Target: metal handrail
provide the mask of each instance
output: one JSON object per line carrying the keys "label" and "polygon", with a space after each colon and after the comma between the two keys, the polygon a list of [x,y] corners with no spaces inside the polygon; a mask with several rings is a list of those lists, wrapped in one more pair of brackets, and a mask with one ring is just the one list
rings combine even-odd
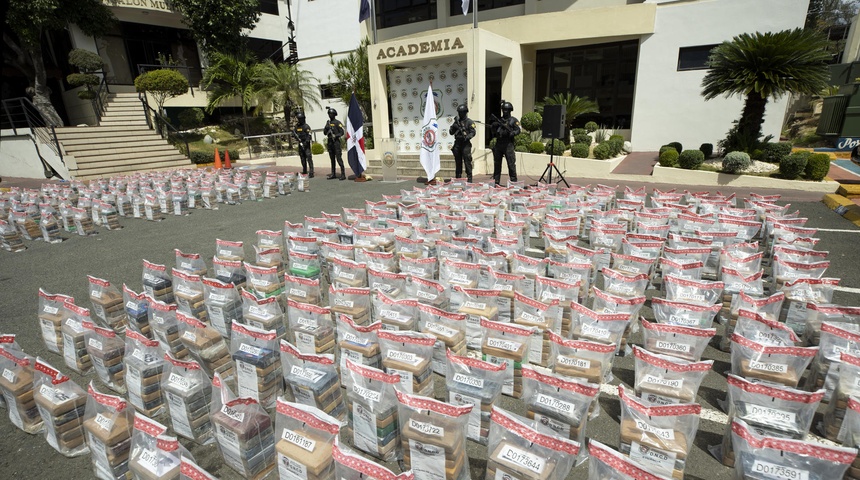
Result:
{"label": "metal handrail", "polygon": [[190,149],[187,138],[162,115],[150,106],[149,106],[147,97],[144,92],[138,92],[138,97],[142,104],[145,113],[147,125],[149,129],[154,130],[165,140],[169,137],[170,133],[165,131],[163,127],[182,138],[185,144],[185,150],[184,154],[190,159]]}
{"label": "metal handrail", "polygon": [[[153,64],[137,64],[138,74],[139,76],[149,70],[158,69],[170,69],[180,71],[189,83],[190,92],[193,98],[194,96],[194,83],[192,80],[191,75],[192,67],[185,66]],[[200,72],[202,77],[202,68]]]}
{"label": "metal handrail", "polygon": [[95,92],[95,96],[92,100],[92,105],[96,116],[97,122],[100,124],[102,118],[106,113],[108,96],[110,92],[106,77],[103,73],[102,75],[102,79]]}
{"label": "metal handrail", "polygon": [[[38,144],[47,145],[51,151],[55,153],[63,164],[65,164],[61,148],[56,133],[55,127],[46,122],[39,111],[27,97],[19,97],[2,100],[2,112],[0,126],[11,128],[14,134],[18,136],[18,129],[29,129],[28,134],[33,142],[43,167],[46,178],[51,178],[55,176],[60,176],[56,171],[41,155]],[[3,120],[8,121],[8,125],[4,124]]]}

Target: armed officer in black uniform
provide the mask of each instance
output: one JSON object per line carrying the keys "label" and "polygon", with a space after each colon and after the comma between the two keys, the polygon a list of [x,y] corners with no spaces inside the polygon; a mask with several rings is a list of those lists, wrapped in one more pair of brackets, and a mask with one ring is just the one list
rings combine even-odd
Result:
{"label": "armed officer in black uniform", "polygon": [[[323,132],[327,137],[327,147],[331,162],[331,174],[325,178],[332,179],[338,178],[341,180],[346,180],[344,165],[342,157],[341,137],[343,137],[345,133],[342,123],[336,119],[337,111],[332,108],[328,108],[328,115],[330,119],[325,126]],[[339,178],[336,173],[335,159],[340,168],[341,174]]]}
{"label": "armed officer in black uniform", "polygon": [[460,104],[457,109],[458,114],[449,130],[450,134],[454,135],[455,140],[452,150],[455,161],[455,178],[461,178],[464,162],[467,181],[472,183],[472,147],[471,140],[476,134],[475,123],[467,117],[468,109],[466,104]]}
{"label": "armed officer in black uniform", "polygon": [[514,139],[521,131],[520,125],[518,119],[512,116],[513,107],[510,102],[503,101],[501,106],[502,114],[502,118],[494,117],[491,127],[491,131],[496,138],[496,142],[493,148],[494,166],[493,176],[496,185],[500,185],[501,167],[501,161],[503,154],[506,159],[510,181],[517,182],[517,175],[515,161],[515,143]]}
{"label": "armed officer in black uniform", "polygon": [[312,131],[310,127],[306,122],[306,117],[304,112],[300,111],[296,114],[297,124],[292,133],[299,140],[299,147],[298,149],[302,167],[302,174],[308,174],[310,178],[314,178],[314,169],[311,146],[312,136]]}

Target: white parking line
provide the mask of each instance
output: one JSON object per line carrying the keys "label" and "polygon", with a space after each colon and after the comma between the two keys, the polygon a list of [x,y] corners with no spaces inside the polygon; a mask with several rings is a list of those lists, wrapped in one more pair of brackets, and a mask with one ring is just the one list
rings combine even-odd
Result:
{"label": "white parking line", "polygon": [[819,232],[826,232],[847,233],[860,233],[860,229],[831,229],[817,228],[816,230]]}
{"label": "white parking line", "polygon": [[837,286],[833,288],[838,291],[846,292],[851,293],[855,293],[860,294],[860,288],[856,288],[846,287]]}

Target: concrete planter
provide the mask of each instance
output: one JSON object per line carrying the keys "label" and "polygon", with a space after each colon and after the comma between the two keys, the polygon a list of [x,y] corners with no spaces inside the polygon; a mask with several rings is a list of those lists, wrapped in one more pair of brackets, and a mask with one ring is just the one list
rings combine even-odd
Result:
{"label": "concrete planter", "polygon": [[815,182],[807,181],[796,181],[749,175],[737,175],[695,170],[688,170],[655,165],[651,178],[651,182],[674,184],[681,186],[686,185],[699,185],[715,187],[724,186],[754,188],[792,189],[811,192],[832,193],[838,189],[839,183],[830,181]]}
{"label": "concrete planter", "polygon": [[[610,178],[611,173],[627,155],[623,155],[609,160],[602,160],[556,156],[553,159],[560,171],[565,171],[565,177],[574,178],[592,178],[597,179]],[[534,177],[539,177],[544,171],[550,159],[549,155],[543,154],[534,154],[522,152],[516,152],[518,174]],[[476,172],[483,171],[492,175],[493,163],[492,151],[488,150],[475,152],[474,156],[475,160],[480,159],[480,163],[476,161],[474,167]],[[507,176],[507,167],[503,160],[502,174]]]}

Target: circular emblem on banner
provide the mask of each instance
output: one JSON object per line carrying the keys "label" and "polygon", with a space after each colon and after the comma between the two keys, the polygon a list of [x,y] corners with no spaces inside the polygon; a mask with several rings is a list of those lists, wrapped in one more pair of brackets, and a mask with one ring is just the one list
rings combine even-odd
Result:
{"label": "circular emblem on banner", "polygon": [[389,151],[390,152],[384,152],[383,157],[383,165],[388,168],[390,168],[394,166],[394,157],[393,153]]}
{"label": "circular emblem on banner", "polygon": [[462,93],[466,90],[465,89],[463,84],[458,84],[457,91],[458,89],[458,93]]}
{"label": "circular emblem on banner", "polygon": [[431,82],[431,83],[435,80],[435,76],[434,74],[430,74],[428,78],[429,82]]}
{"label": "circular emblem on banner", "polygon": [[400,77],[396,77],[395,79],[395,83],[396,85],[400,85],[402,82],[401,78]]}
{"label": "circular emblem on banner", "polygon": [[453,90],[451,86],[449,85],[447,85],[445,90],[447,94],[451,94]]}
{"label": "circular emblem on banner", "polygon": [[436,143],[436,134],[433,130],[429,129],[425,129],[423,133],[423,143],[425,147],[429,149],[433,149]]}
{"label": "circular emblem on banner", "polygon": [[413,111],[414,110],[414,106],[413,103],[410,102],[408,105],[408,109],[409,111]]}

